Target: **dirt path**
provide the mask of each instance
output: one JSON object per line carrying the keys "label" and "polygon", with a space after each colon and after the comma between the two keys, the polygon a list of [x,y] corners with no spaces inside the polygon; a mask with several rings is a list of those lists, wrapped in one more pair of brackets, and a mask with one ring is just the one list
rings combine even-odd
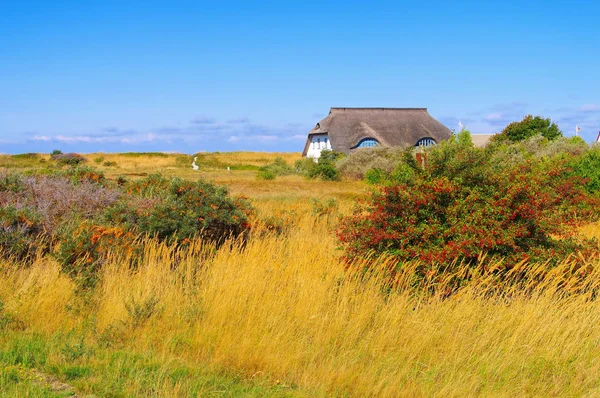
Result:
{"label": "dirt path", "polygon": [[52,375],[41,372],[35,369],[31,372],[34,377],[35,382],[48,388],[53,392],[70,394],[69,397],[76,398],[97,398],[93,395],[82,395],[78,394],[73,386],[68,384],[61,381],[56,377]]}

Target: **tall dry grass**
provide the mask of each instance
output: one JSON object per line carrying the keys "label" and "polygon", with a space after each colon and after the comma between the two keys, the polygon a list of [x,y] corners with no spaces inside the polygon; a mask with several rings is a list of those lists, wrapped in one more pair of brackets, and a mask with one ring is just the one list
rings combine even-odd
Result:
{"label": "tall dry grass", "polygon": [[[405,264],[404,271],[397,276],[397,288],[390,291],[384,271],[365,276],[347,272],[340,260],[330,218],[313,216],[309,206],[297,204],[295,226],[284,236],[267,235],[244,244],[233,241],[217,250],[199,241],[182,251],[154,242],[147,243],[141,267],[129,267],[130,260],[115,253],[114,261],[104,267],[98,289],[82,296],[68,277],[59,273],[57,264],[45,258],[26,269],[3,263],[0,281],[0,300],[27,328],[44,334],[94,324],[94,333],[89,337],[96,343],[142,352],[148,349],[198,365],[209,364],[235,370],[249,377],[260,375],[298,389],[333,395],[364,396],[595,396],[600,394],[600,305],[595,296],[600,284],[600,264],[592,262],[586,284],[569,271],[573,263],[565,262],[550,273],[541,265],[522,264],[515,276],[527,274],[539,282],[535,285],[508,284],[499,290],[492,263],[486,272],[472,276],[472,281],[450,296],[419,294],[429,290],[445,291],[443,280],[417,290],[410,287],[416,264]],[[386,270],[386,259],[381,258],[377,269]],[[457,274],[470,272],[465,268],[458,267]]]}

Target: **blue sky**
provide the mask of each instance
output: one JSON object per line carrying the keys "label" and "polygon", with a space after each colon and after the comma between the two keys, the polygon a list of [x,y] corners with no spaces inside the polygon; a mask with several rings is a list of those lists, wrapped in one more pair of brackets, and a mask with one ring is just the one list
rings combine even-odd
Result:
{"label": "blue sky", "polygon": [[454,130],[459,120],[474,133],[492,133],[529,113],[553,118],[567,135],[573,135],[577,123],[585,140],[592,141],[600,129],[600,23],[600,1],[553,1],[359,1],[245,2],[239,1],[8,1],[0,1],[0,153],[67,151],[175,151],[179,152],[252,150],[269,151],[302,151],[306,132],[334,106],[427,107],[432,115]]}

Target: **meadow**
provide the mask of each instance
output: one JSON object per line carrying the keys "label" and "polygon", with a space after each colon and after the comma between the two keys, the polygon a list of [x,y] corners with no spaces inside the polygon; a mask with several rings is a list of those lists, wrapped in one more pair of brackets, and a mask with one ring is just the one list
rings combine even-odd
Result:
{"label": "meadow", "polygon": [[[256,180],[256,169],[281,156],[291,164],[300,154],[224,153],[202,155],[198,171],[191,170],[191,156],[174,154],[88,154],[84,156],[109,178],[125,175],[136,179],[156,172],[188,179],[204,178],[229,187],[231,194],[248,196],[257,211],[257,220],[285,215],[283,228],[276,233],[267,229],[246,242],[235,238],[220,246],[197,239],[184,248],[147,238],[140,258],[115,250],[100,271],[97,287],[82,291],[53,258],[41,254],[28,268],[10,259],[0,261],[0,395],[11,397],[101,396],[105,397],[278,396],[401,396],[600,396],[600,306],[596,298],[600,282],[598,259],[565,260],[549,271],[544,263],[519,263],[500,281],[497,275],[503,260],[480,258],[480,267],[455,266],[444,278],[415,279],[419,262],[406,262],[391,284],[388,272],[391,258],[362,259],[348,268],[334,232],[340,215],[351,213],[356,199],[365,198],[372,187],[361,181],[314,181],[293,174],[270,181]],[[27,158],[0,156],[0,168],[26,171],[44,166],[50,160],[46,154]],[[600,237],[600,225],[588,224],[579,231],[587,237]],[[445,295],[456,276],[469,281]],[[372,272],[362,273],[360,261],[370,261]]]}

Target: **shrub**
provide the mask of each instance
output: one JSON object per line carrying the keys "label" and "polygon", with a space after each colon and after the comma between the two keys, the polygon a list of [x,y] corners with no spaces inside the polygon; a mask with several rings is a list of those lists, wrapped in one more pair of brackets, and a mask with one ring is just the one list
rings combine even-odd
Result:
{"label": "shrub", "polygon": [[257,175],[257,179],[262,180],[274,180],[276,177],[276,173],[272,170],[268,168],[264,167],[263,167],[258,171]]}
{"label": "shrub", "polygon": [[106,167],[112,167],[117,165],[118,164],[114,161],[107,161],[102,164]]}
{"label": "shrub", "polygon": [[267,180],[273,180],[277,176],[281,176],[288,175],[293,173],[293,168],[288,165],[283,158],[277,157],[272,164],[267,165],[260,167],[257,176],[258,179]]}
{"label": "shrub", "polygon": [[316,178],[320,177],[323,181],[338,181],[341,179],[341,175],[335,166],[336,161],[344,157],[344,154],[335,152],[328,150],[322,150],[320,158],[319,156],[318,162],[313,164],[307,171],[306,175],[310,178]]}
{"label": "shrub", "polygon": [[541,135],[549,140],[553,140],[557,138],[562,137],[562,133],[556,124],[552,123],[551,119],[538,116],[526,115],[522,121],[518,122],[513,122],[506,126],[501,133],[493,137],[494,141],[510,140],[514,142],[523,140],[537,135]]}
{"label": "shrub", "polygon": [[72,183],[77,184],[85,182],[90,182],[100,184],[106,184],[106,178],[102,172],[92,167],[86,166],[80,166],[76,167],[70,168],[59,174],[68,177]]}
{"label": "shrub", "polygon": [[384,182],[388,177],[385,172],[385,171],[382,170],[377,168],[372,168],[374,169],[369,169],[365,174],[365,179],[367,183],[372,184],[380,184]]}
{"label": "shrub", "polygon": [[37,251],[43,247],[43,229],[40,215],[32,209],[26,208],[17,208],[11,205],[0,207],[0,245],[1,255],[6,258],[8,257],[22,262],[26,262],[34,257]]}
{"label": "shrub", "polygon": [[51,152],[51,155],[59,155],[64,153],[61,150],[55,149]]}
{"label": "shrub", "polygon": [[59,153],[51,155],[51,159],[57,161],[61,165],[77,166],[87,161],[84,157],[78,154],[74,153]]}
{"label": "shrub", "polygon": [[426,168],[403,182],[392,182],[380,188],[352,215],[343,219],[337,234],[345,248],[349,260],[361,257],[370,252],[391,254],[400,261],[417,259],[427,263],[449,263],[456,259],[469,263],[475,261],[481,253],[505,258],[508,265],[524,259],[542,256],[552,262],[560,261],[560,257],[577,250],[591,249],[590,244],[580,244],[571,239],[570,228],[587,220],[596,218],[599,201],[584,191],[581,178],[570,176],[566,159],[531,159],[520,164],[501,168],[490,162],[487,150],[470,147],[467,140],[454,139],[439,145],[426,153]]}
{"label": "shrub", "polygon": [[95,163],[100,164],[104,161],[104,157],[102,156],[98,156],[100,157],[96,157],[94,160]]}
{"label": "shrub", "polygon": [[63,176],[34,176],[26,177],[21,174],[14,173],[0,177],[0,206],[14,206],[18,208],[29,208],[38,214],[46,234],[52,237],[58,226],[77,216],[85,218],[91,218],[116,202],[120,195],[118,191],[87,181],[83,181],[75,185]]}
{"label": "shrub", "polygon": [[129,183],[126,187],[126,192],[133,196],[119,206],[107,210],[105,216],[112,222],[124,223],[135,232],[148,234],[164,240],[182,241],[196,236],[219,243],[230,237],[235,237],[245,233],[249,229],[248,216],[253,212],[249,203],[244,197],[233,199],[228,196],[227,188],[214,185],[201,180],[192,182],[177,178],[167,179],[158,175],[152,175],[145,179]]}
{"label": "shrub", "polygon": [[59,233],[60,244],[55,256],[61,265],[62,271],[74,278],[82,287],[92,287],[96,284],[98,272],[111,255],[128,256],[141,251],[133,233],[127,231],[121,226],[110,227],[94,224],[88,221],[82,222],[75,222],[64,226]]}
{"label": "shrub", "polygon": [[364,179],[368,171],[372,169],[378,169],[388,174],[392,173],[399,165],[405,162],[408,157],[413,158],[413,148],[385,147],[373,147],[369,148],[359,148],[353,151],[347,156],[337,161],[336,165],[342,176],[354,179]]}
{"label": "shrub", "polygon": [[595,146],[582,156],[579,158],[573,159],[571,163],[573,170],[573,174],[586,179],[586,183],[585,186],[587,191],[594,194],[600,192],[600,147]]}

